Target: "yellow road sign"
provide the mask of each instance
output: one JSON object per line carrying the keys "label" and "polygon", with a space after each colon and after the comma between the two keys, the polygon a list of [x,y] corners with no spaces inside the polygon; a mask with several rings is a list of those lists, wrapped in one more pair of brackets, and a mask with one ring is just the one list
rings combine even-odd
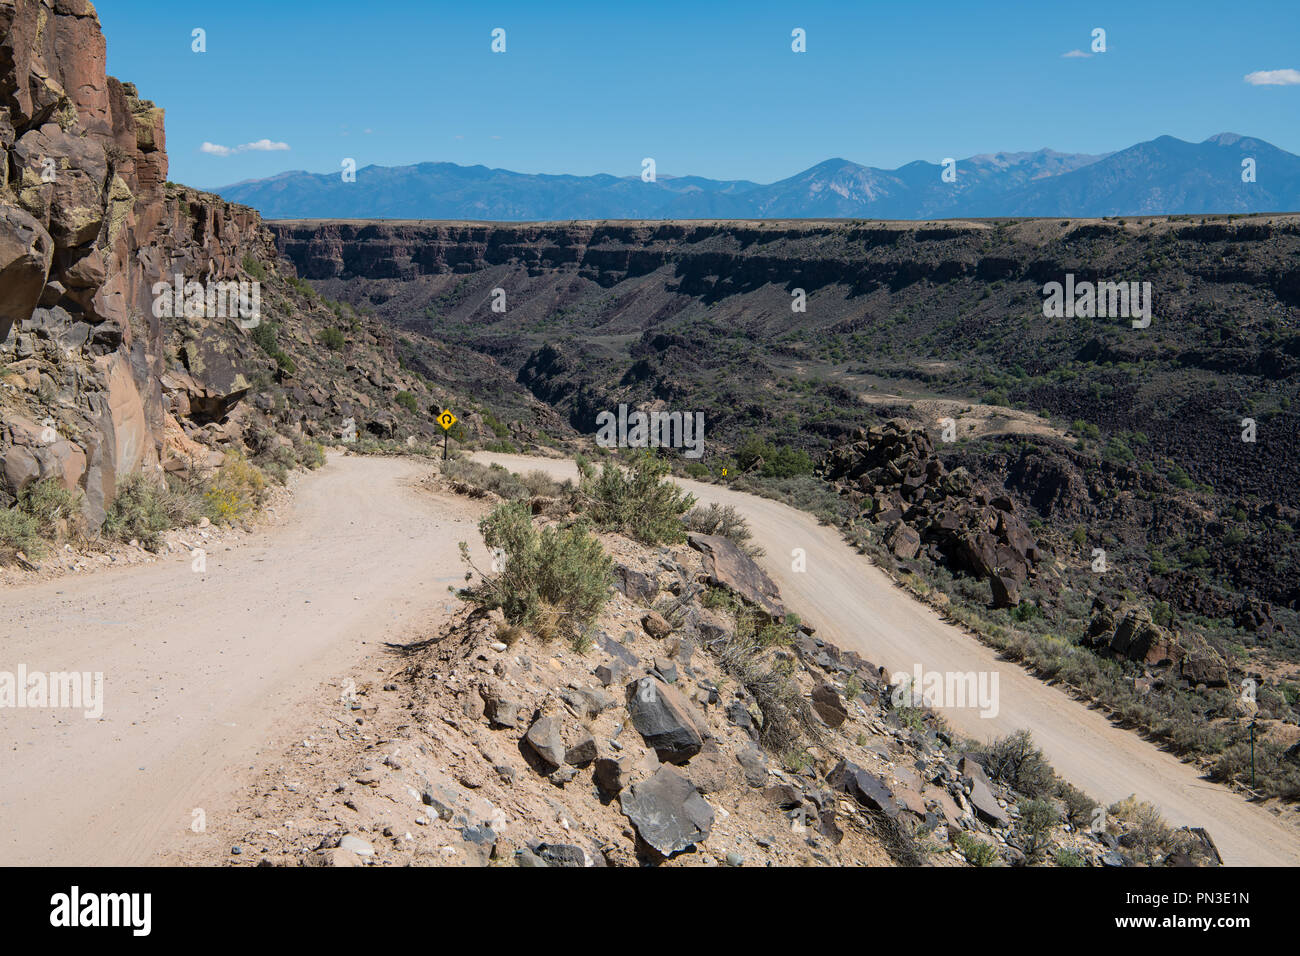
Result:
{"label": "yellow road sign", "polygon": [[440,413],[436,420],[444,430],[448,430],[456,424],[458,420],[449,410],[445,410]]}

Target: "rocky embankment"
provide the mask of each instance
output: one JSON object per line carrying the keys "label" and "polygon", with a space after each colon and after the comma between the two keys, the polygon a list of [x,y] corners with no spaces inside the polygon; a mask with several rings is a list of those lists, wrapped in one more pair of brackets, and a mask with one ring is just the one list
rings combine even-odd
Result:
{"label": "rocky embankment", "polygon": [[[860,508],[859,518],[875,526],[885,547],[901,562],[912,562],[924,550],[930,560],[955,572],[989,582],[992,608],[1017,608],[1027,584],[1037,585],[1035,596],[1085,584],[1090,591],[1100,576],[1090,570],[1072,576],[1065,563],[1054,560],[1063,549],[1059,540],[1046,552],[1030,529],[1029,521],[1041,513],[1029,502],[1038,501],[1049,514],[1054,506],[1044,487],[1019,488],[1016,481],[977,482],[963,464],[949,469],[937,454],[927,432],[900,418],[863,430],[830,451],[819,473]],[[1149,606],[1115,597],[1122,590],[1113,584],[1093,602],[1093,615],[1081,643],[1100,654],[1135,662],[1167,679],[1189,686],[1225,687],[1232,673],[1221,655],[1194,633],[1178,634],[1153,622]],[[1056,488],[1083,486],[1073,502],[1059,501],[1055,506],[1079,509],[1090,500],[1083,474],[1076,472]],[[1268,607],[1242,596],[1241,613],[1252,607],[1263,621],[1270,621]]]}

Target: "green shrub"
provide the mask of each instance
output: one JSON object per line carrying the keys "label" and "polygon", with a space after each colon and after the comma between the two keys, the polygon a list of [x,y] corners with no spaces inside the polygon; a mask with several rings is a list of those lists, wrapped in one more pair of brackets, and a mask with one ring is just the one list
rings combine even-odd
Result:
{"label": "green shrub", "polygon": [[1080,789],[1065,781],[1059,781],[1058,794],[1065,804],[1067,821],[1078,830],[1090,825],[1096,808],[1099,805]]}
{"label": "green shrub", "polygon": [[60,481],[51,478],[36,482],[28,486],[19,497],[18,507],[32,517],[36,522],[38,533],[47,537],[54,537],[58,530],[60,521],[74,523],[80,518],[81,490],[67,490]]}
{"label": "green shrub", "polygon": [[810,474],[813,470],[813,461],[807,452],[787,446],[776,446],[755,436],[751,436],[734,452],[738,467],[744,472],[756,467],[761,476],[769,478],[789,478],[801,475]]}
{"label": "green shrub", "polygon": [[1056,810],[1050,802],[1041,798],[1019,802],[1020,819],[1017,824],[1021,840],[1021,848],[1031,862],[1039,859],[1047,848],[1058,819]]}
{"label": "green shrub", "polygon": [[1011,617],[1018,622],[1023,623],[1041,615],[1041,610],[1034,602],[1027,600],[1023,600],[1011,610]]}
{"label": "green shrub", "polygon": [[952,841],[958,850],[964,857],[968,863],[978,867],[990,867],[995,865],[999,857],[993,846],[965,832],[961,831],[956,833]]}
{"label": "green shrub", "polygon": [[266,277],[266,270],[264,264],[255,258],[250,254],[245,254],[242,261],[243,270],[258,281],[265,281]]}
{"label": "green shrub", "polygon": [[418,413],[418,402],[415,395],[408,391],[403,390],[398,392],[395,398],[395,402],[412,413]]}
{"label": "green shrub", "polygon": [[102,530],[107,537],[122,541],[136,540],[145,548],[155,551],[160,543],[162,532],[178,526],[192,523],[201,516],[201,502],[191,488],[178,484],[161,483],[142,473],[133,473],[118,483],[115,496],[103,523]]}
{"label": "green shrub", "polygon": [[559,483],[544,472],[539,470],[532,470],[518,477],[530,497],[548,497],[557,498],[566,494],[572,487],[571,482]]}
{"label": "green shrub", "polygon": [[467,459],[450,459],[440,463],[440,473],[447,478],[461,483],[471,488],[489,492],[507,500],[517,500],[526,499],[531,496],[528,488],[519,477],[499,464],[486,465]]}
{"label": "green shrub", "polygon": [[732,505],[722,506],[712,502],[709,506],[693,508],[685,517],[687,530],[708,535],[718,535],[728,538],[753,557],[759,557],[764,553],[762,549],[750,543],[752,535],[746,518]]}
{"label": "green shrub", "polygon": [[589,515],[599,528],[618,531],[645,544],[658,545],[680,542],[686,536],[681,518],[695,503],[695,497],[681,490],[665,478],[669,469],[668,463],[646,452],[636,456],[626,469],[608,462],[603,465],[598,476],[589,464],[582,471],[579,489]]}
{"label": "green shrub", "polygon": [[[524,628],[546,641],[562,635],[581,650],[588,639],[585,632],[606,603],[611,591],[613,563],[582,520],[567,527],[535,527],[527,503],[520,501],[501,505],[479,522],[479,531],[489,549],[500,549],[505,561],[499,572],[485,577],[479,587],[465,590],[464,595],[482,605],[501,608],[510,624]],[[469,563],[468,545],[461,542],[462,557]]]}
{"label": "green shrub", "polygon": [[267,355],[276,361],[278,367],[292,374],[296,369],[296,365],[290,356],[281,349],[278,343],[277,323],[267,320],[259,323],[250,333],[253,340]]}
{"label": "green shrub", "polygon": [[19,551],[30,557],[38,555],[43,548],[37,520],[18,506],[0,510],[0,559],[11,561]]}
{"label": "green shrub", "polygon": [[496,437],[501,440],[505,440],[509,438],[510,434],[508,426],[502,422],[489,410],[485,409],[482,413],[482,417],[484,422],[493,432]]}
{"label": "green shrub", "polygon": [[1137,861],[1149,864],[1154,863],[1159,855],[1177,844],[1175,835],[1156,807],[1149,803],[1137,800],[1134,795],[1110,805],[1109,810],[1110,817],[1129,825],[1127,831],[1127,849]]}
{"label": "green shrub", "polygon": [[1040,751],[1033,746],[1032,735],[1028,730],[1019,730],[984,747],[981,751],[986,758],[986,767],[991,778],[1005,783],[1022,793],[1032,798],[1053,794],[1056,789],[1055,773]]}
{"label": "green shrub", "polygon": [[294,449],[298,462],[307,469],[314,470],[323,466],[326,462],[325,448],[321,443],[305,438],[294,438]]}
{"label": "green shrub", "polygon": [[266,490],[265,478],[257,468],[239,453],[227,452],[224,463],[217,472],[203,496],[205,514],[215,523],[231,523],[248,518],[262,505]]}
{"label": "green shrub", "polygon": [[1113,436],[1107,444],[1104,454],[1109,459],[1126,463],[1134,460],[1135,455],[1128,443],[1118,436]]}
{"label": "green shrub", "polygon": [[332,351],[339,351],[343,349],[346,344],[346,339],[344,333],[338,328],[332,326],[324,329],[320,334],[320,342]]}
{"label": "green shrub", "polygon": [[719,640],[711,643],[708,648],[724,671],[744,688],[759,710],[759,743],[767,750],[780,754],[803,751],[809,741],[816,742],[820,735],[817,719],[794,676],[794,659],[777,657],[772,651],[771,633],[755,626],[756,620],[750,609],[742,609],[736,613],[736,627]]}

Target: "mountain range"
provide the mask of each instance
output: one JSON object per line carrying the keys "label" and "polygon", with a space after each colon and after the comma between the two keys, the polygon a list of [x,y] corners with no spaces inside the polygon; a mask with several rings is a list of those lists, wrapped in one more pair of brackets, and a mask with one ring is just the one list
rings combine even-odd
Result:
{"label": "mountain range", "polygon": [[[339,173],[319,174],[297,171],[237,183],[217,190],[226,199],[251,206],[273,219],[334,218],[493,220],[833,218],[916,219],[983,217],[1079,217],[1300,211],[1300,157],[1257,139],[1223,132],[1196,144],[1165,135],[1107,155],[1071,154],[1052,151],[982,154],[958,161],[945,182],[945,165],[916,160],[891,171],[833,158],[776,183],[663,176],[646,183],[639,176],[534,174],[440,162],[397,167],[368,166],[357,170],[355,181],[345,182]],[[1243,182],[1244,162],[1253,159],[1255,182]]]}

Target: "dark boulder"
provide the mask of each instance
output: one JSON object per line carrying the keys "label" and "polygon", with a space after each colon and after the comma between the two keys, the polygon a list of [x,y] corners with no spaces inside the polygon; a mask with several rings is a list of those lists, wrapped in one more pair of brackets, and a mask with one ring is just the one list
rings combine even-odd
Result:
{"label": "dark boulder", "polygon": [[634,827],[643,843],[665,858],[691,848],[707,839],[714,821],[714,811],[691,782],[671,769],[664,766],[648,779],[633,785],[621,799],[622,810]]}

